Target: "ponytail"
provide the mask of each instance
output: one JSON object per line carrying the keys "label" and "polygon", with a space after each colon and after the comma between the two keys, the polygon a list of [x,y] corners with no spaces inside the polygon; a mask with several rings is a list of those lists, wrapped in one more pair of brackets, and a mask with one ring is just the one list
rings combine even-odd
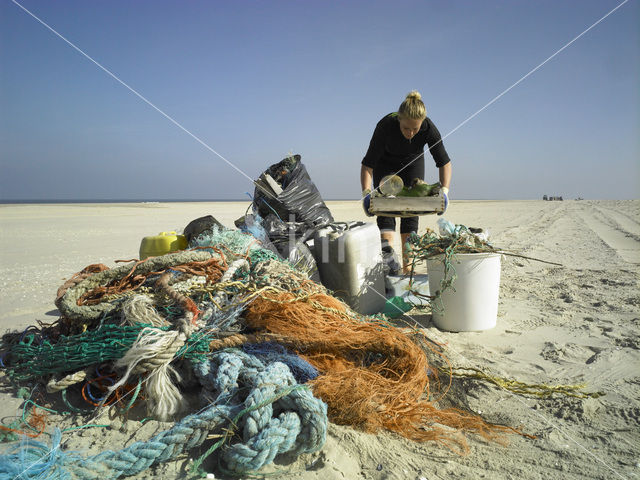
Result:
{"label": "ponytail", "polygon": [[421,98],[421,94],[417,91],[414,90],[409,93],[398,109],[398,114],[408,118],[422,120],[426,118],[426,108]]}

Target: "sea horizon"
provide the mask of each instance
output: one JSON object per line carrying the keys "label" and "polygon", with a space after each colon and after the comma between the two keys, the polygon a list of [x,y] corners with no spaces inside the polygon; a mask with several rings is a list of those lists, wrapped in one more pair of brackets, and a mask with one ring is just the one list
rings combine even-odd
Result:
{"label": "sea horizon", "polygon": [[247,198],[227,199],[156,199],[151,199],[0,199],[0,204],[53,204],[86,203],[198,203],[221,202],[237,202],[244,201],[251,202],[252,200]]}
{"label": "sea horizon", "polygon": [[[251,198],[219,199],[167,199],[152,198],[148,199],[0,199],[0,205],[13,205],[26,204],[30,205],[39,204],[112,204],[125,204],[129,203],[138,204],[169,203],[202,203],[225,202],[252,202]],[[535,201],[545,199],[541,198],[514,198],[510,199],[490,198],[456,198],[454,201]],[[358,201],[361,199],[355,198],[324,198],[324,202],[337,202]],[[577,198],[564,198],[565,201],[570,200],[636,200],[638,199],[599,199]]]}
{"label": "sea horizon", "polygon": [[[12,200],[0,199],[0,205],[18,205],[23,204],[28,205],[45,204],[49,205],[64,204],[129,204],[127,203],[140,204],[173,203],[203,203],[236,202],[244,202],[251,203],[252,199],[246,199],[241,198],[237,199],[67,199],[63,200],[57,199],[22,199]],[[533,201],[542,199],[456,199],[456,201]],[[355,198],[346,199],[344,198],[336,198],[334,199],[322,199],[326,202],[339,202],[358,201],[361,199]]]}

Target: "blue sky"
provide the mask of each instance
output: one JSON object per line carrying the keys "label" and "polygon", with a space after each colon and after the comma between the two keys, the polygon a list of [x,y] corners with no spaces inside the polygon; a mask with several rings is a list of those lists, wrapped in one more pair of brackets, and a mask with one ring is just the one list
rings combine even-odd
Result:
{"label": "blue sky", "polygon": [[[377,120],[397,108],[410,89],[421,91],[430,117],[445,136],[444,144],[453,162],[452,199],[534,199],[546,194],[575,198],[640,198],[640,1],[631,0],[457,130],[460,124],[623,1],[614,0],[352,1],[122,1],[18,0],[26,8],[252,178],[289,153],[299,153],[324,199],[360,198],[359,168]],[[51,32],[11,0],[0,1],[0,199],[247,199],[245,192],[254,192],[251,182]],[[426,162],[426,180],[437,180],[437,169],[429,156]]]}

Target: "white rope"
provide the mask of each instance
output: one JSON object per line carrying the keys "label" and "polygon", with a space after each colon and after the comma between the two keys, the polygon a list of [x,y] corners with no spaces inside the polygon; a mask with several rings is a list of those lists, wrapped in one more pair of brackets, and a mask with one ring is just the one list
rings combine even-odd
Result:
{"label": "white rope", "polygon": [[181,394],[173,382],[172,377],[179,382],[180,376],[170,364],[179,348],[185,343],[187,337],[184,332],[176,330],[163,331],[155,328],[144,328],[140,333],[137,339],[125,355],[114,363],[115,367],[126,368],[124,375],[117,383],[110,387],[101,404],[118,388],[126,383],[132,374],[150,371],[146,379],[147,408],[150,414],[163,421],[168,419],[173,415],[179,412],[184,402]]}
{"label": "white rope", "polygon": [[153,301],[146,295],[133,295],[124,302],[122,306],[122,325],[133,325],[137,323],[150,324],[156,327],[167,326],[168,322],[161,316],[159,314],[153,305]]}

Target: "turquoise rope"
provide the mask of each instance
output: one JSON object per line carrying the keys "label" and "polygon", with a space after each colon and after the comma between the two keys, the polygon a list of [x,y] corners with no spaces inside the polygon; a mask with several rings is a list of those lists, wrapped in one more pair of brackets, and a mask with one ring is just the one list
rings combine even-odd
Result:
{"label": "turquoise rope", "polygon": [[313,397],[309,389],[296,383],[287,366],[277,361],[266,366],[255,358],[240,351],[223,351],[212,355],[209,361],[195,365],[196,375],[208,375],[210,394],[217,390],[217,396],[200,412],[186,417],[169,429],[144,442],[137,442],[119,451],[106,451],[86,459],[76,454],[63,453],[59,448],[60,431],[54,433],[51,448],[40,442],[28,440],[0,457],[0,480],[12,479],[18,476],[27,479],[43,478],[93,480],[114,479],[138,474],[151,466],[170,460],[202,444],[211,433],[221,433],[230,428],[241,436],[241,442],[232,444],[229,435],[216,448],[226,445],[219,455],[224,467],[235,474],[250,473],[273,461],[276,456],[282,453],[300,454],[320,450],[326,441],[327,419],[327,407],[325,403]]}

